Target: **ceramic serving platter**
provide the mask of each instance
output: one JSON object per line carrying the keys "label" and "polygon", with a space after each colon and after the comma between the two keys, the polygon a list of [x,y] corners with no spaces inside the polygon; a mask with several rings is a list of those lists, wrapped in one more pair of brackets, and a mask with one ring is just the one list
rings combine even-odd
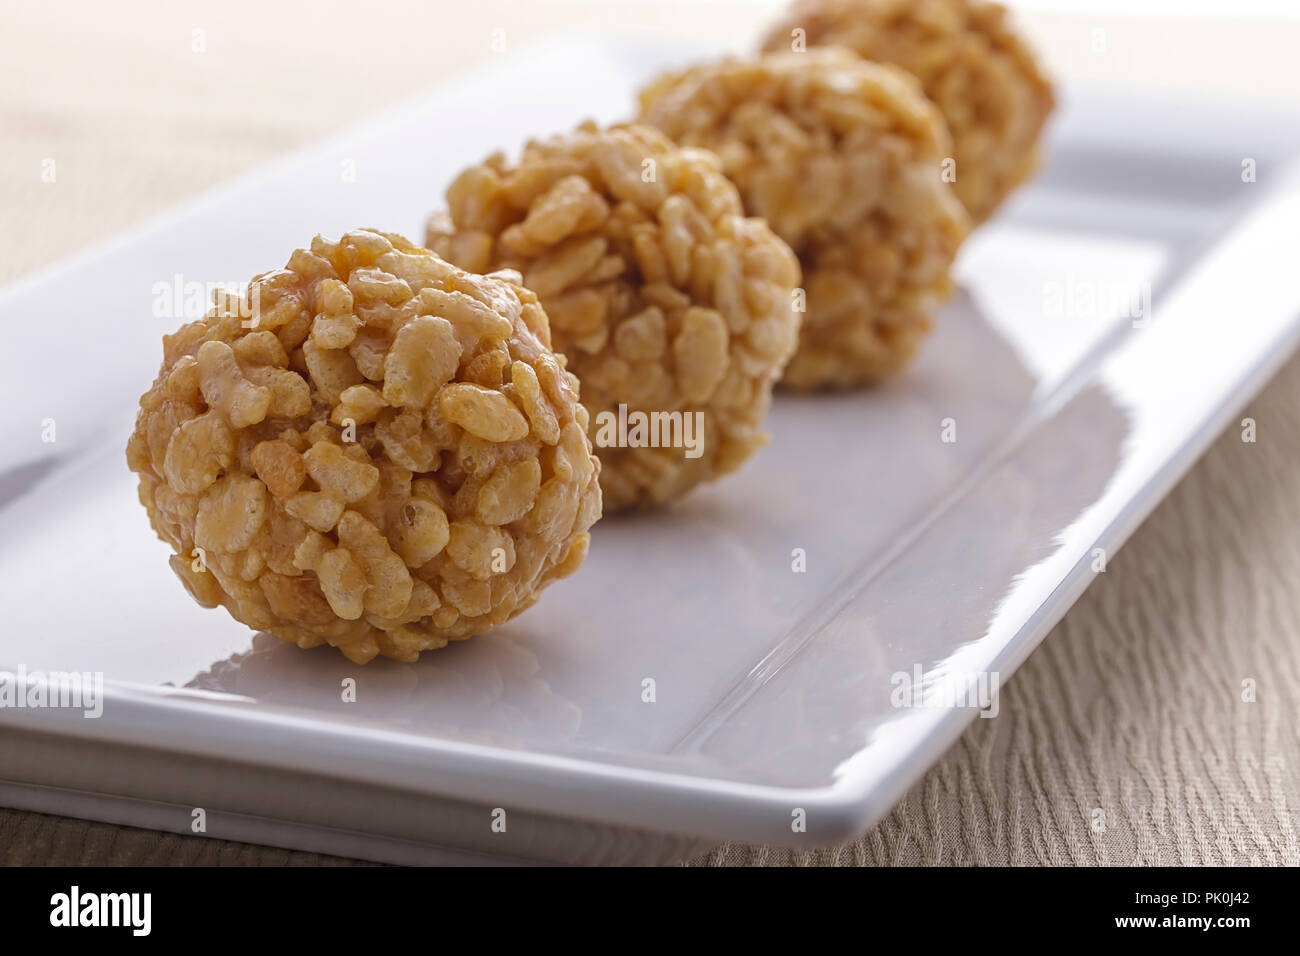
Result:
{"label": "ceramic serving platter", "polygon": [[243,282],[312,238],[364,225],[420,236],[422,219],[459,168],[531,135],[629,115],[637,85],[684,53],[582,36],[507,58],[363,128],[314,147],[1,294],[3,411],[0,423],[0,668],[26,688],[60,671],[103,679],[97,717],[74,707],[0,706],[0,804],[189,833],[303,848],[390,861],[670,862],[726,839],[812,846],[852,838],[880,817],[973,719],[996,719],[997,691],[1188,466],[1294,349],[1300,313],[1300,174],[1291,164],[1297,123],[1250,112],[1064,89],[1044,172],[968,242],[957,265],[959,286],[914,368],[884,388],[839,396],[779,396],[770,419],[772,442],[740,473],[661,513],[605,519],[596,526],[588,564],[499,632],[405,663],[351,664],[328,648],[305,653],[194,605],[176,581],[138,503],[123,451],[138,397],[152,379],[189,284]]}

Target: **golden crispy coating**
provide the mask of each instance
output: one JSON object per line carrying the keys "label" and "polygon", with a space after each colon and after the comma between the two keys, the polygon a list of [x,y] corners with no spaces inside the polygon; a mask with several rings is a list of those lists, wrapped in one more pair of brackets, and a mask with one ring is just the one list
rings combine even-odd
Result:
{"label": "golden crispy coating", "polygon": [[[716,157],[703,151],[679,149],[652,128],[634,126],[604,130],[587,123],[571,134],[529,143],[515,165],[499,154],[463,172],[447,191],[448,212],[430,218],[427,245],[470,271],[515,268],[547,308],[556,347],[582,382],[582,400],[589,412],[607,508],[658,505],[676,499],[698,484],[734,470],[767,439],[761,431],[772,387],[795,346],[798,317],[791,306],[800,271],[791,250],[761,221],[745,218],[735,187],[721,174]],[[635,431],[637,415],[650,419],[649,435]],[[630,420],[634,427],[607,428],[609,422]]]}
{"label": "golden crispy coating", "polygon": [[154,529],[175,551],[170,564],[200,605],[223,605],[237,620],[302,647],[329,643],[360,664],[380,655],[411,662],[422,652],[489,630],[530,606],[549,583],[576,570],[587,553],[588,529],[600,514],[599,463],[591,452],[575,380],[551,349],[546,314],[517,276],[472,276],[398,236],[354,230],[335,243],[319,238],[292,255],[286,267],[256,277],[245,297],[223,297],[208,315],[164,338],[164,365],[144,397],[126,453]]}
{"label": "golden crispy coating", "polygon": [[765,39],[764,50],[788,51],[798,44],[847,47],[868,60],[898,65],[918,77],[928,98],[939,107],[953,136],[956,173],[954,187],[975,224],[984,220],[1020,182],[1032,173],[1039,161],[1037,139],[1054,103],[1053,88],[1000,5],[982,0],[797,0]]}
{"label": "golden crispy coating", "polygon": [[869,63],[845,50],[820,50],[801,53],[772,53],[754,61],[728,60],[664,76],[642,93],[642,118],[684,145],[705,147],[720,155],[725,173],[738,185],[748,213],[765,218],[800,256],[807,304],[797,353],[786,369],[782,383],[798,389],[868,385],[898,370],[911,358],[930,326],[930,312],[949,291],[948,268],[969,226],[963,209],[942,177],[942,162],[951,150],[942,120],[911,77],[896,68]]}

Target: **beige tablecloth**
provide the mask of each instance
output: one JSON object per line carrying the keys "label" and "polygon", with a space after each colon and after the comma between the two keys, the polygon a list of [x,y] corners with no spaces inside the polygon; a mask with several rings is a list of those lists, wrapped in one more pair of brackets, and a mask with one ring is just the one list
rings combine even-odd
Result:
{"label": "beige tablecloth", "polygon": [[[1230,428],[1004,688],[999,718],[977,722],[880,825],[855,844],[812,853],[729,844],[698,863],[846,863],[1300,864],[1300,592],[1300,359],[1295,359],[1243,414],[1257,419],[1259,441],[1248,445]],[[319,2],[301,15],[252,0],[186,5],[157,2],[69,5],[8,4],[0,15],[0,205],[0,283],[28,274],[198,191],[413,94],[487,57],[494,29],[510,44],[579,25],[635,33],[737,36],[737,24],[757,26],[770,3],[561,0],[392,3],[361,17],[349,3]],[[1216,93],[1300,98],[1292,57],[1300,24],[1038,16],[1024,19],[1058,73],[1113,85],[1148,83]],[[334,862],[311,855],[0,809],[0,863],[292,864]],[[1240,684],[1249,677],[1257,684],[1257,700],[1243,703]],[[40,178],[46,159],[56,161],[56,182]],[[1091,829],[1097,808],[1105,812],[1105,832]]]}

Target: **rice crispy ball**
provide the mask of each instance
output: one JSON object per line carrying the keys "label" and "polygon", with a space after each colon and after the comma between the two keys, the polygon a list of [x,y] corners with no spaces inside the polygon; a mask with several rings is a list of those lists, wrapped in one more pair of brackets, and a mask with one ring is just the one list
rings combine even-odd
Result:
{"label": "rice crispy ball", "polygon": [[472,276],[396,235],[354,230],[335,243],[319,238],[290,257],[287,267],[257,276],[245,297],[222,296],[209,314],[164,338],[164,365],[144,397],[126,453],[152,526],[175,551],[170,564],[195,599],[206,608],[222,605],[242,623],[304,648],[329,643],[358,664],[380,655],[413,662],[420,652],[490,630],[532,605],[546,586],[580,567],[601,508],[598,461],[592,456],[576,382],[551,349],[546,316],[537,299],[511,276]]}
{"label": "rice crispy ball", "polygon": [[807,304],[797,353],[785,370],[783,384],[798,389],[857,386],[877,382],[908,363],[930,327],[930,313],[950,291],[949,266],[968,229],[967,216],[940,172],[950,144],[941,118],[910,77],[896,68],[870,63],[844,50],[821,50],[802,53],[774,53],[755,60],[727,60],[664,76],[641,93],[642,117],[683,145],[707,147],[720,155],[725,173],[738,185],[748,213],[763,217],[801,258]]}
{"label": "rice crispy ball", "polygon": [[[548,310],[555,344],[582,383],[582,401],[589,411],[607,509],[660,505],[739,467],[767,438],[761,430],[773,386],[795,346],[799,320],[792,303],[800,272],[793,253],[761,220],[745,218],[736,188],[723,176],[716,157],[702,150],[679,149],[654,129],[632,126],[603,130],[588,122],[571,134],[528,143],[518,164],[510,165],[500,153],[463,172],[447,189],[448,212],[430,218],[427,245],[472,272],[503,268],[518,270]],[[653,435],[685,438],[681,427],[652,428],[649,435],[605,430],[622,405],[627,417],[680,415],[682,423],[698,425],[695,447],[653,442]]]}
{"label": "rice crispy ball", "polygon": [[796,0],[781,23],[773,28],[763,44],[767,51],[789,51],[797,41],[812,46],[844,46],[870,60],[898,65],[918,77],[926,94],[943,113],[954,141],[955,189],[975,224],[984,220],[1038,165],[1037,139],[1054,105],[1053,89],[1001,5],[977,0]]}

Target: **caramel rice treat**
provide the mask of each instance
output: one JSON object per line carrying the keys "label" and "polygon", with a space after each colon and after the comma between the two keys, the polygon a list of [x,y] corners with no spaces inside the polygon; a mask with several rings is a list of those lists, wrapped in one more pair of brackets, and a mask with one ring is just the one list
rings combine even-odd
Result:
{"label": "caramel rice treat", "polygon": [[976,224],[986,218],[1038,165],[1037,139],[1054,103],[1052,87],[1009,20],[1004,6],[979,0],[796,0],[781,23],[772,28],[763,46],[768,51],[789,51],[801,45],[847,47],[869,60],[896,64],[918,77],[926,94],[942,111],[954,141],[955,189]]}
{"label": "caramel rice treat", "polygon": [[127,451],[128,464],[139,476],[139,496],[158,535],[175,550],[170,563],[194,598],[205,607],[223,606],[242,623],[304,648],[329,643],[358,664],[380,655],[413,662],[420,652],[487,631],[531,606],[549,583],[578,569],[588,549],[588,529],[600,515],[599,463],[592,455],[576,381],[551,349],[547,318],[535,296],[510,275],[472,276],[396,235],[359,231],[294,252],[286,267],[258,276],[245,296],[221,296],[210,314],[165,337],[162,370],[144,397]]}
{"label": "caramel rice treat", "polygon": [[892,67],[867,62],[845,50],[819,50],[800,53],[775,53],[750,61],[729,60],[663,76],[641,94],[643,118],[683,145],[705,147],[720,155],[725,173],[738,185],[748,213],[763,217],[800,257],[807,304],[797,353],[786,369],[783,382],[792,388],[848,387],[873,383],[901,368],[912,357],[930,326],[930,313],[951,289],[947,271],[968,227],[967,216],[940,172],[951,145],[941,118],[907,73]]}
{"label": "caramel rice treat", "polygon": [[800,269],[791,251],[761,220],[745,218],[735,187],[722,174],[716,157],[702,150],[680,149],[651,128],[632,126],[603,130],[588,122],[572,134],[528,143],[516,165],[498,154],[463,172],[447,189],[448,212],[430,219],[426,244],[455,263],[476,273],[500,268],[517,269],[548,310],[555,344],[582,383],[582,401],[590,413],[592,437],[603,465],[600,479],[607,508],[657,505],[676,499],[698,484],[734,470],[767,440],[761,430],[773,385],[794,348],[799,320],[792,306]]}

